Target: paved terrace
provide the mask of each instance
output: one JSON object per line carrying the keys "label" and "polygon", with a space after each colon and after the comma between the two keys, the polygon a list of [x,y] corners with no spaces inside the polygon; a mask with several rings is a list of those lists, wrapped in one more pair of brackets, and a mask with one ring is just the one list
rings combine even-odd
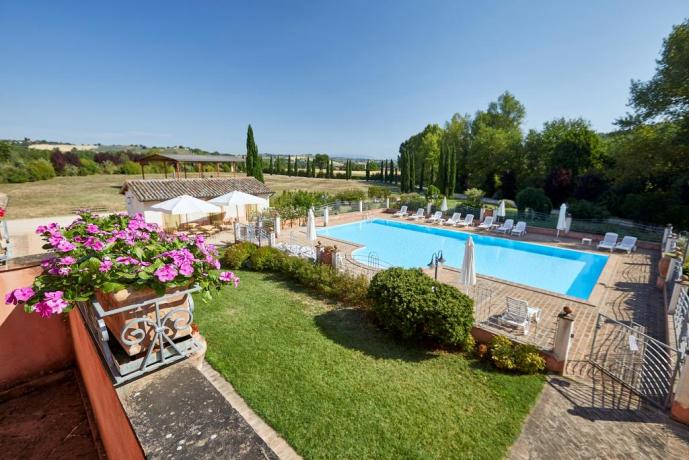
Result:
{"label": "paved terrace", "polygon": [[[545,349],[551,348],[555,332],[556,318],[565,306],[571,307],[576,314],[575,337],[569,358],[576,363],[585,361],[589,355],[597,313],[601,312],[623,321],[632,319],[637,323],[650,325],[648,332],[657,336],[664,331],[662,314],[663,306],[661,294],[654,287],[657,256],[654,252],[641,249],[630,255],[618,252],[613,254],[606,253],[610,257],[597,285],[587,301],[482,275],[477,275],[477,287],[468,292],[476,301],[476,318],[485,328],[509,335],[519,341],[527,341]],[[528,336],[498,327],[494,318],[505,310],[505,300],[507,296],[528,301],[530,305],[540,307],[542,311],[541,322],[533,324]],[[487,234],[494,237],[516,239],[524,241],[586,251],[597,252],[594,247],[581,245],[579,241],[562,236],[557,243],[551,236],[530,233],[522,237],[505,236],[492,232],[478,231],[474,228],[463,228],[463,232]],[[350,253],[361,246],[347,242],[322,236],[317,239],[325,245],[336,245],[344,252],[348,269],[364,273],[372,273],[365,265],[353,259]],[[348,213],[330,217],[329,226],[358,221],[366,217],[393,220],[400,220],[381,211],[363,213]],[[305,226],[283,229],[279,240],[283,242],[297,241],[307,245]],[[459,284],[460,271],[450,267],[442,267],[439,271],[439,280],[463,289]],[[323,227],[322,219],[318,218],[316,226]],[[574,364],[569,371],[579,372]],[[416,222],[422,225],[435,226],[439,225]],[[424,269],[432,277],[432,270]]]}

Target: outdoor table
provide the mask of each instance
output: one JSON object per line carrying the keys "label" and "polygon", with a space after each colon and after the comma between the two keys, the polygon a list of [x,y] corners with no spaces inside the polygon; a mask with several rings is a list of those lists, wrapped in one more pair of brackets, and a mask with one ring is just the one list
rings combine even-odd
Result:
{"label": "outdoor table", "polygon": [[190,222],[185,225],[191,229],[192,229],[196,228],[199,224],[194,222]]}

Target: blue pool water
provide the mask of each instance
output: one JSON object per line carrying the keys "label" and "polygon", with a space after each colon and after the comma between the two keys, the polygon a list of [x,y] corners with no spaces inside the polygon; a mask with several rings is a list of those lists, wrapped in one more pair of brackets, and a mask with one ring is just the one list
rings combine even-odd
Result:
{"label": "blue pool water", "polygon": [[[475,260],[477,273],[583,299],[589,297],[607,261],[608,256],[501,238],[472,234],[475,245]],[[408,267],[425,267],[435,251],[442,250],[447,265],[461,269],[466,239],[471,234],[443,228],[417,225],[404,222],[376,219],[372,221],[360,222],[319,229],[317,234],[356,243],[365,246],[353,252],[357,260],[366,261],[369,253],[374,252],[381,261],[395,266]]]}

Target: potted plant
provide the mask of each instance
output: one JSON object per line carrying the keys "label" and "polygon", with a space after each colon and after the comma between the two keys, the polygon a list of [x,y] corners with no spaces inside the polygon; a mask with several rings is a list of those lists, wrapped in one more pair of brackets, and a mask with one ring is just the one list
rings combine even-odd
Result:
{"label": "potted plant", "polygon": [[[45,249],[53,250],[53,256],[42,263],[43,273],[36,277],[32,286],[16,289],[8,294],[5,300],[7,304],[23,304],[26,312],[33,312],[45,317],[69,311],[79,302],[91,302],[94,296],[106,311],[152,300],[197,285],[204,300],[210,298],[212,293],[226,283],[238,284],[239,280],[233,272],[221,272],[216,249],[201,236],[193,238],[164,232],[155,224],[147,223],[141,214],[131,217],[121,214],[99,217],[84,211],[71,225],[64,228],[55,223],[38,227],[36,231],[46,242]],[[131,357],[149,344],[154,332],[142,324],[138,333],[132,324],[125,333],[123,328],[132,318],[149,317],[155,313],[148,304],[140,308],[105,317],[107,327]],[[165,304],[160,305],[159,313],[163,315],[188,301],[188,295],[168,296]],[[182,331],[172,327],[166,333],[173,339],[192,333],[190,327]],[[138,335],[147,334],[144,341],[135,345],[128,344],[126,339]],[[172,315],[173,322],[178,317]]]}

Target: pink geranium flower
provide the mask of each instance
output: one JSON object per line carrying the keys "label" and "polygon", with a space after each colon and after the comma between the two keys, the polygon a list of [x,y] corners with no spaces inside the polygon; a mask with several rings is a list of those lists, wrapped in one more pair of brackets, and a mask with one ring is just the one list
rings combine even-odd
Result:
{"label": "pink geranium flower", "polygon": [[95,234],[99,233],[100,230],[98,226],[94,224],[87,224],[86,228],[86,232],[90,234]]}
{"label": "pink geranium flower", "polygon": [[92,237],[90,237],[84,242],[84,246],[92,249],[99,252],[102,251],[105,246],[105,244],[101,241],[96,238]]}
{"label": "pink geranium flower", "polygon": [[154,273],[157,277],[160,282],[166,282],[171,281],[177,276],[178,272],[173,265],[167,264],[157,269]]}
{"label": "pink geranium flower", "polygon": [[106,273],[107,272],[111,269],[113,264],[110,260],[111,259],[106,259],[101,262],[99,267],[99,271],[102,273]]}
{"label": "pink geranium flower", "polygon": [[25,287],[16,289],[6,294],[5,298],[5,302],[8,306],[9,304],[16,305],[22,303],[24,303],[33,297],[35,293],[31,287]]}
{"label": "pink geranium flower", "polygon": [[64,239],[59,242],[55,248],[59,251],[62,252],[68,252],[73,250],[76,248],[73,244],[68,241]]}
{"label": "pink geranium flower", "polygon": [[59,263],[63,265],[72,265],[76,263],[76,259],[75,258],[70,256],[67,256],[59,259]]}
{"label": "pink geranium flower", "polygon": [[233,283],[235,288],[237,287],[240,281],[239,277],[238,277],[232,272],[224,271],[226,272],[221,272],[219,276],[219,279],[224,282],[231,282]]}
{"label": "pink geranium flower", "polygon": [[184,263],[186,264],[182,264],[179,268],[179,273],[186,277],[187,277],[191,276],[194,272],[194,270],[193,265],[192,265],[188,263]]}
{"label": "pink geranium flower", "polygon": [[63,297],[63,291],[54,291],[44,293],[44,300],[36,304],[33,308],[43,317],[48,317],[54,314],[60,313],[70,305]]}

